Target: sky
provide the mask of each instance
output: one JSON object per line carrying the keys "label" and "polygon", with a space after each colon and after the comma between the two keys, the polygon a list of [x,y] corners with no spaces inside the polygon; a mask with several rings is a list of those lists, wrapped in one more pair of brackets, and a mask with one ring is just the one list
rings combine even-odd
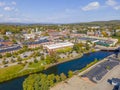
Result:
{"label": "sky", "polygon": [[0,22],[12,22],[29,23],[75,23],[82,22],[99,21],[116,20],[120,20],[120,0],[0,0]]}

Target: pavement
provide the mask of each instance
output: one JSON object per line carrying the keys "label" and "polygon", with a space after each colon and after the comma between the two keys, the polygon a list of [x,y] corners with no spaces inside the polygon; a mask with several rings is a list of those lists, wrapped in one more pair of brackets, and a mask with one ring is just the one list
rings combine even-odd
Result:
{"label": "pavement", "polygon": [[65,82],[61,82],[57,84],[49,90],[113,90],[114,86],[113,86],[106,81],[109,79],[116,78],[120,78],[120,65],[118,65],[116,66],[105,75],[100,81],[101,82],[95,83],[91,82],[90,80],[86,78],[87,79],[84,79],[78,76],[79,75],[74,75],[73,77],[69,79]]}

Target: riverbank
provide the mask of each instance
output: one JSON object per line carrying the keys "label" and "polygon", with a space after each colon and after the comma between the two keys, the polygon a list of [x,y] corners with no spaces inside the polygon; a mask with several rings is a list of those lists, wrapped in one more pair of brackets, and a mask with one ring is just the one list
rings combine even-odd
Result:
{"label": "riverbank", "polygon": [[68,58],[60,62],[58,62],[54,64],[46,66],[45,70],[46,69],[47,69],[57,65],[60,64],[74,60],[81,58],[84,54],[88,54],[100,51],[100,49],[97,49],[91,52],[91,51],[84,52],[84,53],[72,58]]}
{"label": "riverbank", "polygon": [[45,68],[45,70],[52,67],[57,65],[60,64],[74,60],[81,58],[83,55],[82,53],[82,55],[78,55],[77,57],[72,58],[68,58],[62,61],[49,65],[48,64]]}
{"label": "riverbank", "polygon": [[[100,60],[101,60],[106,57],[114,53],[114,52],[99,51],[97,52],[96,52],[88,54],[84,54],[81,58],[77,59],[67,62],[60,64],[59,64],[48,69],[44,71],[44,74],[51,75],[49,74],[60,75],[62,73],[66,74],[67,75],[69,71],[74,71],[79,70],[83,68],[87,65],[95,60],[95,59]],[[23,82],[26,78],[27,80],[27,76],[23,76],[6,82],[0,84],[0,90],[23,90]]]}
{"label": "riverbank", "polygon": [[[73,77],[69,78],[65,81],[56,84],[54,87],[51,88],[50,90],[79,90],[80,89],[80,90],[93,90],[93,88],[96,88],[95,86],[96,84],[92,83],[91,81],[88,80],[87,79],[85,80],[80,77],[82,75],[85,73],[89,71],[97,65],[101,63],[104,62],[109,59],[108,58],[114,56],[114,54],[111,55],[98,62],[85,70],[79,73],[79,74],[73,76]],[[109,89],[100,89],[101,88],[100,85],[103,84],[100,82],[100,85],[98,85],[98,87],[97,87],[98,89],[94,89],[94,90],[98,90],[99,89],[99,90],[109,90]],[[105,79],[105,77],[110,76],[109,74],[106,74],[102,80],[102,82],[103,80],[106,80],[106,81],[103,82],[106,83],[107,79],[109,79],[109,78]],[[113,73],[116,72],[113,70],[110,71],[109,73],[111,73],[111,72]],[[120,67],[120,66],[116,66],[117,68]],[[66,83],[66,82],[68,82]],[[114,72],[113,72],[114,71]],[[112,75],[113,76],[113,75]],[[105,86],[105,85],[104,86]]]}
{"label": "riverbank", "polygon": [[[88,51],[90,52],[86,52],[83,54],[81,54],[77,56],[72,58],[68,58],[63,60],[61,60],[58,62],[53,64],[42,66],[38,68],[26,70],[22,71],[24,72],[19,72],[23,70],[22,69],[24,69],[25,65],[19,64],[19,66],[22,68],[19,70],[17,70],[19,71],[14,73],[14,71],[13,69],[11,73],[11,68],[11,67],[2,68],[0,72],[4,72],[2,70],[6,71],[7,68],[7,72],[5,73],[1,73],[2,76],[0,78],[0,83],[2,83],[16,78],[24,76],[31,74],[32,74],[36,73],[41,72],[55,66],[59,64],[60,64],[74,60],[81,58],[84,54],[91,53],[93,52]],[[17,67],[18,65],[14,66]],[[94,51],[97,52],[97,51],[98,50]],[[13,66],[12,66],[13,68],[15,67]],[[10,73],[8,73],[9,71]]]}
{"label": "riverbank", "polygon": [[108,60],[109,57],[113,57],[115,55],[113,54],[105,58],[100,61],[99,61],[88,68],[81,72],[79,72],[78,76],[80,76],[84,74],[92,69],[99,64],[104,62]]}
{"label": "riverbank", "polygon": [[85,79],[87,80],[85,80],[80,77],[76,75],[75,75],[71,78],[67,80],[67,83],[63,82],[62,82],[58,84],[52,88],[50,89],[53,90],[113,90],[114,86],[108,83],[107,80],[109,79],[116,78],[120,78],[120,71],[119,73],[120,69],[120,65],[117,66],[112,69],[112,70],[107,73],[99,83],[95,84],[91,82],[88,81],[90,80]]}

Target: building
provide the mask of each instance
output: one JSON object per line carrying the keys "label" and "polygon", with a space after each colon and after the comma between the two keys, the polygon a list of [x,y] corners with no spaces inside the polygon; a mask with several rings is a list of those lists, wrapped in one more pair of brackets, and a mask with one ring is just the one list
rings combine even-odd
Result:
{"label": "building", "polygon": [[9,46],[13,45],[13,42],[12,42],[8,40],[4,40],[0,39],[0,44],[2,45]]}
{"label": "building", "polygon": [[3,54],[8,53],[12,53],[17,51],[21,49],[21,46],[16,44],[15,45],[4,47],[4,45],[1,49],[0,47],[0,53]]}
{"label": "building", "polygon": [[95,34],[95,32],[93,31],[88,31],[87,34],[89,36],[94,36]]}
{"label": "building", "polygon": [[35,38],[35,34],[24,34],[25,40],[32,39],[34,39]]}
{"label": "building", "polygon": [[39,47],[43,45],[52,44],[53,42],[48,41],[50,40],[45,39],[41,39],[33,42],[26,42],[22,44],[29,46],[27,47],[29,48],[35,48]]}
{"label": "building", "polygon": [[44,45],[44,48],[47,49],[48,52],[52,52],[58,50],[58,49],[62,49],[67,47],[71,47],[72,48],[74,44],[70,42],[64,42],[60,43],[57,43],[49,45]]}
{"label": "building", "polygon": [[114,89],[115,87],[117,88],[113,90],[120,90],[120,79],[116,78],[112,78],[111,80],[111,84],[114,85]]}
{"label": "building", "polygon": [[12,32],[6,32],[6,35],[12,35]]}
{"label": "building", "polygon": [[77,38],[86,36],[86,34],[82,34],[78,33],[80,34],[70,34],[70,37],[73,38],[77,37]]}
{"label": "building", "polygon": [[99,29],[101,27],[99,26],[92,26],[87,28],[94,29]]}
{"label": "building", "polygon": [[116,78],[112,78],[111,81],[112,83],[111,84],[115,86],[120,85],[120,79]]}

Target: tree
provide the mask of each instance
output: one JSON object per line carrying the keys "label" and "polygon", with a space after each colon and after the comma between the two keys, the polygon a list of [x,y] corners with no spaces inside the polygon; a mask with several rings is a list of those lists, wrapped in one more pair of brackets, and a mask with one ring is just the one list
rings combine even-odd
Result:
{"label": "tree", "polygon": [[67,78],[65,74],[63,73],[61,73],[60,76],[61,80],[63,81]]}
{"label": "tree", "polygon": [[13,59],[11,59],[11,62],[14,63],[16,61]]}
{"label": "tree", "polygon": [[19,55],[17,58],[17,61],[22,61],[22,59]]}
{"label": "tree", "polygon": [[9,37],[5,36],[3,36],[4,40],[9,40]]}
{"label": "tree", "polygon": [[17,42],[15,39],[11,40],[14,42],[15,45]]}
{"label": "tree", "polygon": [[11,57],[13,55],[10,53],[6,53],[6,57]]}
{"label": "tree", "polygon": [[44,60],[44,55],[41,55],[41,60]]}
{"label": "tree", "polygon": [[103,31],[102,33],[104,37],[108,37],[108,36],[107,32]]}
{"label": "tree", "polygon": [[0,53],[0,58],[2,58],[2,55]]}
{"label": "tree", "polygon": [[86,42],[85,46],[87,51],[88,50],[90,49],[89,42]]}
{"label": "tree", "polygon": [[106,69],[109,70],[110,70],[110,66],[106,66]]}
{"label": "tree", "polygon": [[7,64],[9,62],[5,60],[2,61],[3,64]]}
{"label": "tree", "polygon": [[51,57],[48,55],[47,55],[45,60],[47,64],[50,64],[52,61]]}
{"label": "tree", "polygon": [[59,75],[56,75],[55,78],[56,82],[60,82],[61,80]]}
{"label": "tree", "polygon": [[68,75],[69,78],[73,76],[73,72],[71,70],[70,72],[69,70]]}
{"label": "tree", "polygon": [[34,62],[34,63],[38,63],[38,61],[35,57]]}
{"label": "tree", "polygon": [[77,52],[78,53],[80,48],[78,44],[76,44],[73,46],[73,50]]}

